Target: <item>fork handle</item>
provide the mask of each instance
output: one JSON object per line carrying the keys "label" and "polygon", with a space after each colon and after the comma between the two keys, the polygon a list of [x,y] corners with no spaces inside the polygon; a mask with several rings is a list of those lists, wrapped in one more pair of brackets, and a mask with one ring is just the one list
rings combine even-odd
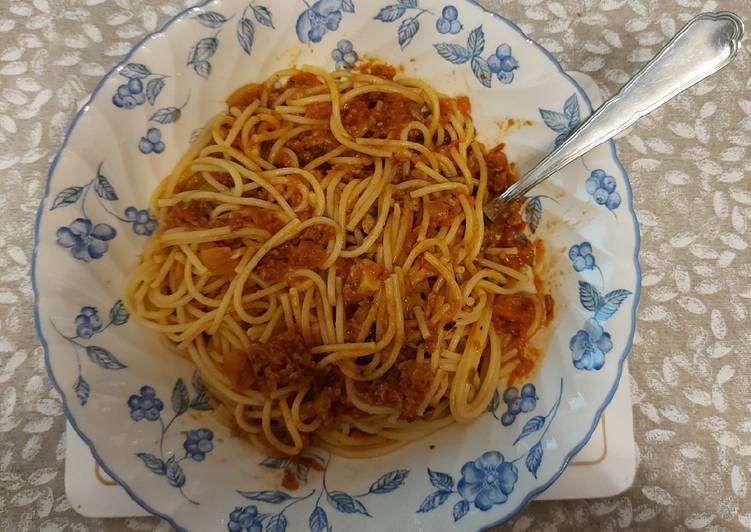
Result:
{"label": "fork handle", "polygon": [[492,222],[506,206],[523,196],[530,190],[556,172],[597,146],[609,140],[630,126],[640,118],[662,105],[680,93],[727,65],[737,54],[744,31],[743,23],[737,15],[729,12],[702,13],[687,23],[666,45],[663,49],[623,86],[619,92],[604,103],[565,140],[521,179],[484,207],[485,214]]}

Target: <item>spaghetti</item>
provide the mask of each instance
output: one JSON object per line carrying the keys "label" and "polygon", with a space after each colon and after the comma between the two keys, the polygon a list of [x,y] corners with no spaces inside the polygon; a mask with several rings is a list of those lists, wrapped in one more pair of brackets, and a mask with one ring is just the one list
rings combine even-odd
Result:
{"label": "spaghetti", "polygon": [[126,303],[133,315],[161,334],[194,363],[213,395],[221,402],[224,419],[254,443],[289,456],[314,443],[343,456],[362,457],[385,453],[455,422],[469,422],[483,413],[499,386],[530,372],[537,356],[527,342],[551,318],[552,300],[542,292],[537,271],[540,248],[522,236],[524,225],[517,210],[487,229],[481,208],[488,198],[503,191],[514,177],[501,147],[488,151],[476,138],[467,97],[445,98],[421,80],[397,76],[392,66],[367,65],[359,72],[327,72],[311,67],[279,71],[262,84],[244,86],[229,97],[227,112],[213,119],[154,193],[152,207],[162,226],[148,243],[126,286]]}

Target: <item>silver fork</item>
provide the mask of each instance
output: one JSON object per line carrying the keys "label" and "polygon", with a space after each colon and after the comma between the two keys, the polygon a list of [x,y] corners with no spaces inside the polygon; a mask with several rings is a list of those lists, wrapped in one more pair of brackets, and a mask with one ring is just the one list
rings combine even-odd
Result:
{"label": "silver fork", "polygon": [[484,210],[487,217],[492,221],[507,207],[550,176],[597,146],[609,140],[633,124],[640,118],[659,107],[680,93],[727,65],[737,55],[744,32],[744,24],[738,16],[729,12],[702,13],[687,23],[666,45],[659,53],[625,84],[618,93],[604,103],[563,142],[538,163],[534,168],[502,194],[485,205]]}

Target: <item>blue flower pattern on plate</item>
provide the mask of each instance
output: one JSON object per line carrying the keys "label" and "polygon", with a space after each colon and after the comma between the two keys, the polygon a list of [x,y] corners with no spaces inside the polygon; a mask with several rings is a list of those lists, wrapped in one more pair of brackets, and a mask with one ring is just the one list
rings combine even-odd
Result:
{"label": "blue flower pattern on plate", "polygon": [[[116,229],[107,223],[93,224],[87,210],[87,201],[93,188],[99,204],[104,211],[121,222],[135,225],[133,220],[127,218],[127,214],[132,207],[126,208],[126,217],[118,215],[108,207],[108,203],[119,200],[118,196],[110,182],[103,172],[103,162],[97,168],[96,176],[84,186],[70,186],[58,193],[53,202],[50,211],[74,205],[79,205],[81,216],[73,221],[70,225],[58,228],[56,235],[56,244],[65,249],[69,249],[73,257],[84,262],[90,262],[102,258],[109,249],[109,244],[117,235]],[[156,227],[156,220],[151,218],[152,223],[144,222],[144,227],[151,228],[151,233]],[[138,234],[152,234],[147,232],[142,233],[136,232]]]}
{"label": "blue flower pattern on plate", "polygon": [[81,308],[74,319],[75,335],[65,335],[53,321],[52,326],[59,335],[74,347],[77,360],[78,375],[73,385],[73,389],[80,404],[84,407],[88,402],[91,391],[91,387],[84,377],[81,359],[82,350],[94,364],[103,369],[110,370],[119,370],[127,367],[113,354],[105,348],[95,345],[84,343],[111,326],[123,326],[129,321],[130,316],[122,301],[118,300],[110,309],[108,322],[103,324],[97,307],[91,306],[85,306]]}
{"label": "blue flower pattern on plate", "polygon": [[452,5],[448,5],[443,8],[441,16],[438,19],[436,23],[436,28],[439,33],[444,34],[457,34],[464,28],[458,18],[459,16],[457,8]]}
{"label": "blue flower pattern on plate", "polygon": [[[284,505],[281,510],[268,513],[260,513],[256,506],[235,507],[229,514],[228,529],[232,532],[258,529],[266,519],[266,531],[285,532],[288,524],[285,514],[288,508],[317,495],[308,522],[311,532],[325,532],[331,530],[326,511],[322,505],[323,498],[333,510],[345,514],[357,514],[372,517],[362,500],[369,495],[381,495],[393,492],[402,487],[410,471],[403,469],[391,471],[381,476],[363,493],[354,495],[329,488],[326,477],[329,460],[311,452],[301,457],[317,464],[317,468],[322,470],[321,485],[303,496],[294,496],[284,491],[265,490],[261,491],[237,491],[240,495],[249,500],[274,505]],[[307,481],[308,465],[301,471],[299,467],[305,462],[295,463],[287,458],[274,458],[270,457],[263,460],[259,465],[278,470],[288,470],[295,468],[294,473],[298,480]]]}
{"label": "blue flower pattern on plate", "polygon": [[585,183],[585,189],[588,194],[592,196],[595,201],[598,205],[604,205],[612,212],[621,205],[622,200],[620,195],[616,190],[616,182],[614,177],[606,174],[605,170],[597,169],[591,172],[589,177]]}
{"label": "blue flower pattern on plate", "polygon": [[91,337],[102,329],[102,322],[96,307],[88,307],[82,307],[75,319],[76,331],[77,336],[83,339],[90,339]]}
{"label": "blue flower pattern on plate", "polygon": [[581,329],[574,335],[570,341],[570,347],[574,364],[577,369],[592,370],[599,370],[604,366],[605,360],[605,355],[611,351],[613,346],[610,334],[605,332],[601,324],[596,319],[589,319],[584,324],[583,329]]}
{"label": "blue flower pattern on plate", "polygon": [[227,527],[230,532],[261,532],[263,527],[263,522],[269,515],[259,513],[256,505],[249,505],[244,507],[237,507],[230,513]]}
{"label": "blue flower pattern on plate", "polygon": [[571,262],[573,269],[577,272],[582,272],[596,270],[599,274],[601,282],[604,284],[604,276],[595,259],[591,243],[587,241],[585,241],[579,244],[575,244],[570,247],[568,251],[568,256]]}
{"label": "blue flower pattern on plate", "polygon": [[310,5],[306,3],[309,7],[302,12],[299,16],[296,23],[296,33],[300,42],[305,44],[310,43],[319,43],[329,31],[337,31],[343,17],[343,13],[355,13],[355,8],[352,0],[320,0]]}
{"label": "blue flower pattern on plate", "polygon": [[148,154],[152,153],[159,154],[163,152],[165,148],[165,144],[162,140],[162,133],[158,128],[152,127],[147,132],[145,136],[141,137],[138,146],[140,152],[144,154]]}
{"label": "blue flower pattern on plate", "polygon": [[132,394],[128,400],[128,404],[130,411],[130,417],[137,422],[144,420],[151,421],[156,421],[161,418],[161,413],[164,407],[163,402],[157,397],[154,389],[150,386],[143,386],[140,390],[140,394]]}
{"label": "blue flower pattern on plate", "polygon": [[119,75],[125,78],[125,82],[118,86],[115,93],[112,98],[112,102],[116,107],[126,109],[134,109],[135,107],[143,105],[147,100],[153,106],[165,86],[165,80],[167,76],[152,72],[147,65],[139,63],[128,63],[118,71]]}
{"label": "blue flower pattern on plate", "polygon": [[586,241],[580,244],[571,246],[568,252],[569,258],[575,271],[580,272],[587,270],[591,270],[597,267],[591,244]]}
{"label": "blue flower pattern on plate", "polygon": [[519,68],[519,62],[513,57],[511,47],[505,43],[498,46],[494,54],[488,58],[488,65],[490,72],[496,75],[499,81],[505,84],[510,84],[514,79],[514,71]]}
{"label": "blue flower pattern on plate", "polygon": [[534,384],[528,383],[521,388],[521,395],[516,387],[511,387],[504,391],[503,399],[507,406],[507,411],[501,417],[500,421],[505,426],[510,426],[515,421],[516,417],[522,413],[528,413],[534,410],[538,398]]}
{"label": "blue flower pattern on plate", "polygon": [[354,49],[352,42],[349,40],[341,40],[337,43],[337,47],[332,51],[331,56],[336,63],[336,70],[351,70],[360,57]]}
{"label": "blue flower pattern on plate", "polygon": [[164,404],[152,386],[146,385],[141,387],[138,393],[131,395],[127,401],[130,417],[136,422],[144,420],[151,422],[159,421],[160,435],[157,454],[145,452],[135,454],[152,473],[165,477],[169,485],[178,489],[181,496],[194,505],[201,504],[187,496],[183,489],[188,479],[181,463],[187,460],[202,462],[214,448],[213,441],[214,435],[210,429],[204,428],[188,431],[183,444],[185,452],[181,458],[177,458],[175,453],[165,453],[165,440],[174,422],[190,410],[205,411],[213,409],[207,389],[196,372],[191,381],[194,392],[193,396],[182,378],[177,379],[171,394],[172,417],[165,423],[162,415]]}
{"label": "blue flower pattern on plate", "polygon": [[409,45],[420,30],[420,23],[419,18],[425,14],[433,14],[428,10],[419,7],[417,0],[399,0],[394,4],[388,5],[382,8],[374,18],[385,23],[391,23],[401,19],[406,13],[413,14],[401,21],[398,31],[398,43],[402,50]]}
{"label": "blue flower pattern on plate", "polygon": [[203,461],[208,453],[213,450],[213,432],[207,429],[190,430],[186,435],[186,439],[183,445],[187,456],[188,456],[195,461]]}
{"label": "blue flower pattern on plate", "polygon": [[547,109],[540,108],[539,112],[546,126],[558,134],[555,140],[555,147],[559,146],[580,124],[580,110],[577,95],[573,94],[567,98],[564,104],[562,113]]}
{"label": "blue flower pattern on plate", "polygon": [[[536,408],[538,397],[535,385],[531,383],[527,383],[521,387],[521,394],[517,387],[513,386],[506,389],[502,395],[496,390],[486,410],[492,414],[494,418],[500,421],[503,426],[511,426],[519,415],[531,412]],[[498,411],[502,399],[506,406],[506,410],[499,418]]]}
{"label": "blue flower pattern on plate", "polygon": [[462,477],[459,481],[457,488],[459,495],[467,502],[474,503],[475,507],[483,511],[487,511],[495,504],[503,504],[512,492],[518,477],[518,470],[514,464],[506,461],[503,455],[497,451],[487,451],[474,461],[465,463],[461,470]]}
{"label": "blue flower pattern on plate", "polygon": [[134,207],[127,207],[124,213],[124,219],[131,223],[135,234],[146,236],[152,235],[158,225],[157,218],[153,217],[149,209],[144,209],[140,210]]}
{"label": "blue flower pattern on plate", "polygon": [[506,44],[501,44],[494,53],[487,60],[481,56],[485,49],[486,41],[483,27],[479,26],[470,32],[466,46],[452,43],[438,43],[433,46],[442,58],[454,64],[462,64],[469,63],[476,79],[484,86],[488,88],[492,87],[493,75],[496,75],[501,82],[507,84],[512,82],[514,78],[513,72],[519,67],[518,62],[511,55],[511,48]]}
{"label": "blue flower pattern on plate", "polygon": [[69,227],[62,227],[57,230],[57,244],[64,248],[70,249],[73,257],[84,262],[89,262],[100,258],[105,254],[109,247],[107,242],[115,238],[117,232],[113,227],[107,224],[101,224],[93,225],[89,219],[83,218],[78,218],[71,223]]}
{"label": "blue flower pattern on plate", "polygon": [[[561,379],[558,398],[546,415],[537,415],[527,421],[513,444],[515,445],[532,434],[540,433],[537,441],[527,452],[512,460],[507,460],[502,453],[496,450],[487,451],[474,460],[466,462],[460,470],[461,478],[456,486],[454,478],[448,473],[427,469],[429,483],[437,490],[427,496],[418,508],[417,513],[430,512],[445,503],[449,497],[455,494],[461,499],[454,504],[452,512],[454,521],[458,521],[468,513],[472,506],[482,511],[489,511],[493,506],[505,503],[512,492],[518,479],[518,470],[516,463],[523,460],[527,470],[536,478],[543,459],[544,452],[542,442],[558,412],[563,392],[563,379]],[[521,396],[514,386],[504,392],[504,401],[520,415],[525,407],[531,412],[535,407],[538,399],[534,385],[528,383],[522,387]],[[497,391],[488,408],[494,415],[500,401]]]}

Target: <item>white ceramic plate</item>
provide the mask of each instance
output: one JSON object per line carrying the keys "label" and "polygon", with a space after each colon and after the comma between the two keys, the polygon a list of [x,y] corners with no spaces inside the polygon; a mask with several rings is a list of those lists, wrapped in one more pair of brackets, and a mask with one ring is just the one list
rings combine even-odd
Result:
{"label": "white ceramic plate", "polygon": [[130,319],[120,300],[124,277],[156,224],[145,207],[152,189],[172,167],[198,128],[223,107],[222,101],[234,88],[296,63],[348,68],[358,57],[374,56],[405,67],[407,74],[425,79],[444,93],[470,95],[480,138],[490,146],[504,140],[511,158],[525,171],[591,111],[586,95],[545,50],[530,40],[512,23],[466,0],[451,4],[434,0],[325,0],[313,1],[223,0],[188,10],[140,43],[96,88],[91,98],[75,119],[52,166],[38,218],[33,272],[38,333],[44,345],[50,377],[63,398],[66,415],[104,469],[123,486],[139,505],[180,529],[282,532],[286,530],[409,530],[476,529],[506,520],[552,483],[588,438],[615,390],[632,339],[639,288],[638,233],[629,184],[612,145],[603,146],[561,172],[528,198],[524,212],[531,229],[547,242],[551,289],[556,302],[556,319],[539,345],[547,351],[543,363],[526,388],[525,411],[512,416],[501,392],[486,414],[467,426],[456,425],[381,458],[357,461],[316,454],[326,470],[296,468],[302,487],[294,493],[280,489],[280,470],[291,464],[262,456],[212,418],[205,392],[189,363],[169,353],[157,336]]}

